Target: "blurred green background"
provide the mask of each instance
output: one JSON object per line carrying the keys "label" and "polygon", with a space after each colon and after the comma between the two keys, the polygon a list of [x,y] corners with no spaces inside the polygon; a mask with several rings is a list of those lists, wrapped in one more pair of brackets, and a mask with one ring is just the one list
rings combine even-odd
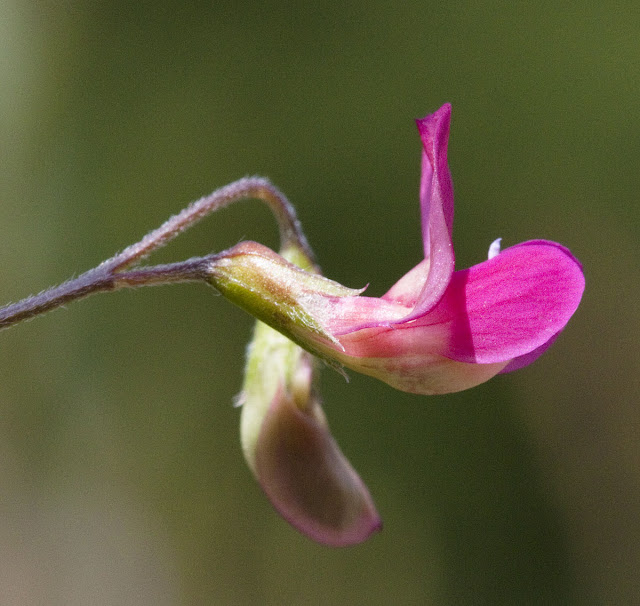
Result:
{"label": "blurred green background", "polygon": [[[194,199],[249,173],[267,176],[292,199],[326,275],[354,288],[370,283],[369,294],[380,295],[421,257],[418,199],[420,144],[413,121],[450,100],[454,106],[449,158],[456,191],[455,242],[459,269],[483,260],[491,240],[501,235],[506,246],[531,238],[549,238],[569,246],[585,265],[587,290],[581,307],[555,346],[532,367],[461,394],[429,398],[404,394],[352,372],[350,384],[329,370],[321,378],[326,411],[340,445],[368,484],[386,525],[383,532],[355,549],[331,550],[300,536],[275,514],[243,463],[238,438],[238,411],[230,405],[241,384],[244,353],[253,321],[202,285],[182,285],[95,297],[0,334],[0,601],[4,604],[632,604],[640,594],[640,431],[639,386],[640,6],[635,2],[530,3],[508,2],[286,2],[132,3],[113,1],[48,3],[0,1],[0,300],[11,302],[90,268],[143,235]],[[175,261],[225,248],[246,237],[277,247],[277,232],[269,213],[254,201],[220,212],[152,258],[156,262]]]}

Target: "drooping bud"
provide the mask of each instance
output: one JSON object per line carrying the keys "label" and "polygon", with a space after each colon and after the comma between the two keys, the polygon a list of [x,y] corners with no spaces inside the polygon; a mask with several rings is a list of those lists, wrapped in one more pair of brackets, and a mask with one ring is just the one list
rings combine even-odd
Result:
{"label": "drooping bud", "polygon": [[[243,452],[249,466],[269,499],[281,515],[302,533],[316,541],[333,546],[346,546],[362,542],[381,527],[381,522],[366,486],[344,456],[331,434],[313,383],[316,363],[314,357],[276,330],[259,321],[255,325],[254,338],[249,346],[244,385],[238,401],[242,405],[241,424],[241,439]],[[248,292],[247,284],[251,284],[263,294],[269,291],[268,277],[258,275],[249,263],[244,275],[245,285],[226,283],[227,291]],[[279,322],[286,324],[292,321],[290,315],[298,313],[296,302],[290,300],[284,304],[286,309],[282,314],[271,312]],[[282,271],[292,271],[291,267],[285,265]]]}

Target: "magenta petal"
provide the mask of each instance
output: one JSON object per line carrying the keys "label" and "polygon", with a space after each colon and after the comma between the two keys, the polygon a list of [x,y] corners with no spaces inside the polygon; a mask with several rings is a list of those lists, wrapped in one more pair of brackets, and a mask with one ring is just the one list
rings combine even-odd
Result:
{"label": "magenta petal", "polygon": [[[445,225],[450,236],[452,232],[454,209],[453,186],[448,164],[447,154],[451,115],[451,106],[448,102],[435,112],[422,119],[416,120],[423,147],[423,157],[431,169],[433,179],[423,178],[421,192],[421,205],[424,234],[424,229],[431,218],[430,210],[435,206],[441,210]],[[426,249],[424,254],[428,255],[430,251]],[[429,242],[427,237],[425,243]],[[423,172],[423,177],[427,176]]]}
{"label": "magenta petal", "polygon": [[365,541],[372,533],[381,529],[381,522],[367,488],[343,454],[330,434],[323,417],[300,411],[290,398],[276,398],[264,419],[256,447],[256,472],[263,490],[281,515],[301,532],[316,541],[332,546],[347,546]]}
{"label": "magenta petal", "polygon": [[530,362],[545,349],[565,326],[577,308],[584,289],[584,278],[580,264],[567,249],[557,243],[538,240],[527,242],[508,248],[492,259],[455,274],[445,297],[433,311],[418,322],[427,324],[442,323],[449,325],[450,338],[448,350],[444,355],[454,360],[484,364],[510,360],[514,361],[513,370]]}
{"label": "magenta petal", "polygon": [[451,112],[451,105],[445,104],[435,113],[416,121],[423,145],[421,182],[420,189],[423,243],[425,258],[429,260],[429,273],[415,304],[414,310],[406,317],[407,321],[419,317],[435,306],[447,288],[454,269],[454,252],[451,236],[452,232],[454,203],[452,182],[447,160],[447,149]]}

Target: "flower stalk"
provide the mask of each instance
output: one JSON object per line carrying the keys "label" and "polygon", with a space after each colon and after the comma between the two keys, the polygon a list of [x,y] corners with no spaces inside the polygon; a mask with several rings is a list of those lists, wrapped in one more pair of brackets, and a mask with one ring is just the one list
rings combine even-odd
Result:
{"label": "flower stalk", "polygon": [[293,248],[301,250],[309,259],[313,259],[313,254],[303,233],[294,208],[284,195],[266,179],[259,177],[247,177],[225,186],[194,202],[136,243],[129,246],[119,253],[78,277],[15,303],[0,308],[0,330],[4,329],[90,295],[127,288],[207,280],[206,267],[216,260],[216,255],[195,258],[174,264],[157,265],[133,270],[125,270],[165,245],[171,240],[209,215],[235,202],[245,199],[259,199],[269,206],[278,221],[282,250]]}

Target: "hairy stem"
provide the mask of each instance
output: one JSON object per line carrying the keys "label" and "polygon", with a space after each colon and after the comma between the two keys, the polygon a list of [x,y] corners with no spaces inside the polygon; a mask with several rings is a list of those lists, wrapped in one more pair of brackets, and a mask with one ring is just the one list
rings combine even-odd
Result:
{"label": "hairy stem", "polygon": [[125,268],[148,255],[153,251],[163,246],[172,239],[210,214],[239,200],[253,198],[261,200],[269,206],[278,221],[281,241],[281,246],[294,245],[302,249],[309,258],[313,259],[313,254],[303,233],[294,208],[284,195],[266,179],[259,177],[247,177],[227,185],[192,203],[179,213],[166,221],[163,225],[149,233],[136,244],[131,245],[115,256],[100,265],[113,271]]}
{"label": "hairy stem", "polygon": [[225,186],[194,202],[136,243],[127,247],[123,251],[76,278],[7,306],[0,308],[0,330],[8,327],[94,293],[144,286],[190,281],[206,280],[205,265],[215,259],[216,255],[191,259],[183,262],[124,271],[210,214],[239,200],[253,198],[261,200],[269,206],[278,221],[282,249],[291,246],[301,249],[309,259],[313,259],[313,254],[302,231],[293,206],[281,192],[266,179],[259,177],[247,177]]}
{"label": "hairy stem", "polygon": [[124,288],[133,288],[173,283],[177,282],[202,281],[206,279],[206,266],[218,256],[211,255],[204,257],[194,258],[183,262],[144,267],[124,272],[113,272],[100,267],[91,270],[74,279],[0,309],[0,331],[22,321],[27,320],[76,300],[84,298],[95,293],[118,290]]}

